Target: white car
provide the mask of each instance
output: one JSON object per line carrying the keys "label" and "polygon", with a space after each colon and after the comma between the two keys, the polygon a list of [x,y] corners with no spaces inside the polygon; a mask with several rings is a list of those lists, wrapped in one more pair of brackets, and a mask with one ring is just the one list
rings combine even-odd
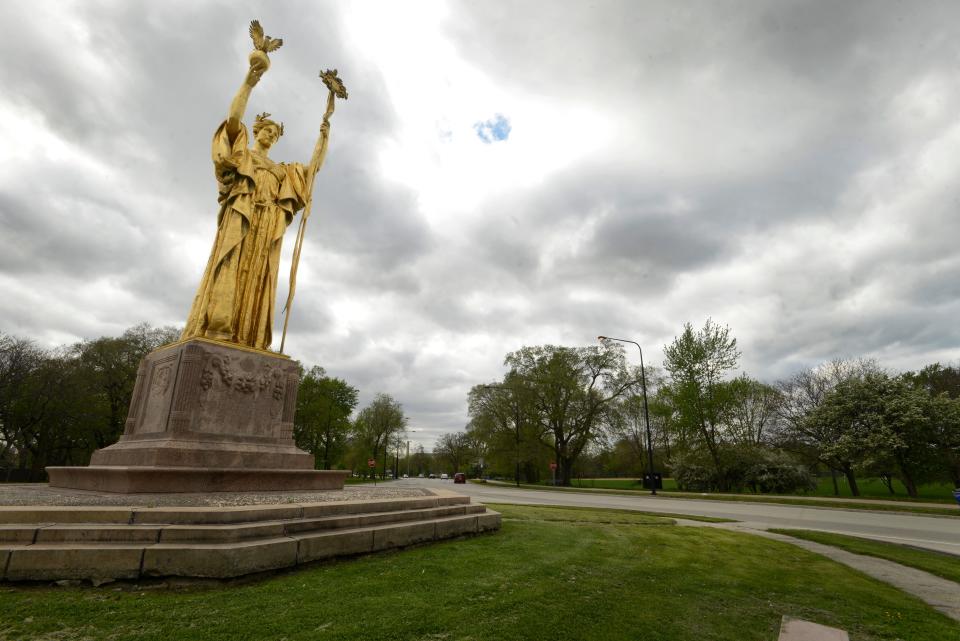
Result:
{"label": "white car", "polygon": [[449,475],[446,473],[442,473],[440,477],[441,480],[447,480],[449,479]]}

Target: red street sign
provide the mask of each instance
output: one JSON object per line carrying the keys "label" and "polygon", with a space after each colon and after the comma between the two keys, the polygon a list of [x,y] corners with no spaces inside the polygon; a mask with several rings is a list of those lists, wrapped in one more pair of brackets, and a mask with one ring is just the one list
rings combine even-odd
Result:
{"label": "red street sign", "polygon": [[376,462],[375,459],[371,458],[367,460],[367,463],[368,467],[373,468],[376,466]]}
{"label": "red street sign", "polygon": [[550,469],[552,470],[556,470],[557,468],[558,467],[556,462],[551,462],[549,465]]}

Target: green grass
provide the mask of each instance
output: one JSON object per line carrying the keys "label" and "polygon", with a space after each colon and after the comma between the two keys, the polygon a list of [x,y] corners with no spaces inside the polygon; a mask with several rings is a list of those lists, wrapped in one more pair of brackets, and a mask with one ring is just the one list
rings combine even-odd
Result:
{"label": "green grass", "polygon": [[504,523],[499,533],[312,567],[259,580],[183,589],[99,588],[0,587],[0,640],[32,639],[66,641],[84,639],[191,640],[320,640],[505,641],[519,640],[662,641],[772,641],[784,614],[846,629],[854,641],[960,641],[960,626],[904,592],[792,545],[730,531],[654,524],[639,515],[503,505]]}
{"label": "green grass", "polygon": [[[952,485],[945,483],[931,483],[918,485],[918,499],[913,499],[907,496],[906,487],[898,480],[894,480],[893,484],[896,494],[891,495],[885,484],[878,478],[858,478],[857,483],[861,496],[856,498],[868,498],[894,500],[955,503],[952,493]],[[833,485],[830,478],[819,478],[818,483],[818,489],[812,495],[828,497],[834,496]],[[839,497],[853,497],[845,477],[838,477]]]}
{"label": "green grass", "polygon": [[923,550],[907,546],[824,532],[803,530],[781,529],[771,529],[770,531],[820,543],[836,547],[858,554],[873,556],[916,568],[955,582],[960,583],[960,557],[934,551]]}
{"label": "green grass", "polygon": [[[870,478],[858,479],[858,488],[861,493],[861,497],[853,497],[845,478],[838,477],[839,494],[835,496],[831,478],[818,478],[818,489],[803,496],[854,498],[905,501],[941,502],[947,504],[955,504],[951,485],[944,483],[935,483],[923,484],[918,487],[918,499],[913,499],[907,496],[905,487],[895,479],[893,483],[896,494],[892,496],[884,483],[878,478]],[[572,479],[573,487],[644,491],[638,479],[616,478],[603,478],[601,479]],[[663,478],[663,492],[675,492],[679,491],[673,478]],[[744,495],[754,495],[745,491]]]}

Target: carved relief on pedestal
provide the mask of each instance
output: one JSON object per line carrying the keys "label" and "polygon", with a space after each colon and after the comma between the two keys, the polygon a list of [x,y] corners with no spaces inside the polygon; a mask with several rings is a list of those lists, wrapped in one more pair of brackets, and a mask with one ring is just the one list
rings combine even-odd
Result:
{"label": "carved relief on pedestal", "polygon": [[[293,438],[293,429],[299,379],[299,374],[295,369],[287,374],[280,387],[275,387],[275,398],[280,398],[284,400],[283,409],[280,426],[280,433],[283,438]],[[279,397],[276,396],[278,388],[280,392]],[[280,386],[281,382],[279,380],[277,385]]]}
{"label": "carved relief on pedestal", "polygon": [[200,378],[200,388],[207,393],[218,379],[226,388],[245,394],[261,395],[269,388],[273,399],[279,401],[283,399],[285,388],[285,376],[281,367],[268,365],[262,365],[259,372],[255,371],[257,367],[250,358],[241,359],[239,365],[231,365],[231,357],[223,355],[213,355],[210,359]]}
{"label": "carved relief on pedestal", "polygon": [[135,433],[139,415],[139,410],[142,404],[143,387],[143,383],[147,366],[147,361],[145,359],[140,362],[138,369],[130,406],[124,429],[124,436]]}
{"label": "carved relief on pedestal", "polygon": [[145,359],[146,380],[144,387],[135,403],[139,403],[139,413],[134,428],[134,433],[161,432],[166,430],[167,417],[173,390],[173,382],[176,376],[179,357],[177,352],[163,354],[160,358],[152,359]]}
{"label": "carved relief on pedestal", "polygon": [[172,369],[172,364],[165,364],[154,369],[151,385],[150,396],[161,396],[165,395],[170,386],[170,382]]}
{"label": "carved relief on pedestal", "polygon": [[271,439],[291,439],[299,374],[296,363],[269,354],[246,351],[199,341],[190,342],[157,351],[148,355],[141,364],[125,432],[129,436],[159,432],[226,435],[242,438],[246,436]]}
{"label": "carved relief on pedestal", "polygon": [[241,352],[225,353],[219,349],[206,352],[198,382],[198,405],[197,420],[202,431],[218,432],[226,428],[232,433],[238,432],[252,436],[274,438],[290,438],[292,430],[284,430],[281,425],[285,407],[290,371],[297,380],[296,365],[287,361]]}
{"label": "carved relief on pedestal", "polygon": [[168,424],[168,430],[173,432],[188,431],[191,425],[193,410],[199,396],[204,356],[204,350],[196,345],[188,345],[181,353],[177,378],[177,387],[170,412]]}

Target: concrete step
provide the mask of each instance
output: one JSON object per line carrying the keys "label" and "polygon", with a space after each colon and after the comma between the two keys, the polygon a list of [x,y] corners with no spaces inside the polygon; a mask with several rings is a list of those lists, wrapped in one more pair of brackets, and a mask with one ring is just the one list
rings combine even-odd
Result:
{"label": "concrete step", "polygon": [[257,572],[285,568],[320,560],[372,552],[494,530],[500,527],[500,515],[479,505],[454,516],[440,516],[424,511],[418,519],[371,524],[363,527],[346,527],[307,530],[275,537],[266,529],[263,537],[216,543],[186,542],[127,542],[67,541],[23,544],[7,543],[0,545],[0,565],[4,581],[78,579],[131,579],[167,576],[226,578]]}
{"label": "concrete step", "polygon": [[210,525],[158,524],[153,525],[82,523],[56,524],[21,524],[0,526],[0,543],[16,543],[20,544],[77,542],[81,543],[104,542],[130,543],[189,542],[225,543],[251,539],[276,537],[321,530],[365,527],[373,525],[478,513],[485,511],[484,505],[469,504],[346,515]]}
{"label": "concrete step", "polygon": [[230,507],[190,507],[168,508],[133,507],[43,506],[0,506],[0,526],[23,524],[54,524],[85,523],[137,525],[204,524],[223,524],[336,516],[375,512],[387,512],[470,504],[469,497],[459,495],[436,492],[434,496],[363,501],[346,501],[281,505],[261,505]]}

